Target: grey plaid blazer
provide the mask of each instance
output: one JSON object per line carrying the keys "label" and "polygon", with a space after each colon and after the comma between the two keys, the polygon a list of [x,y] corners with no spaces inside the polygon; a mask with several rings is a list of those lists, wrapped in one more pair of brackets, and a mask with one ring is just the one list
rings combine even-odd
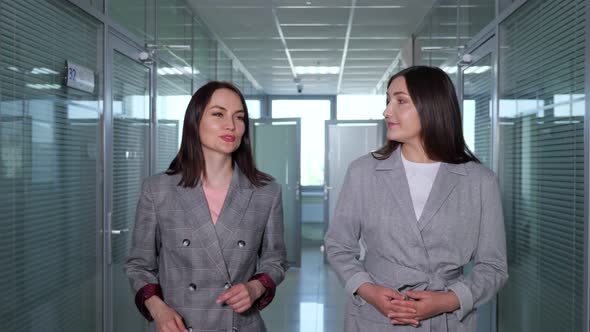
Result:
{"label": "grey plaid blazer", "polygon": [[[350,295],[345,330],[369,332],[388,331],[476,331],[476,308],[493,297],[507,280],[507,267],[504,224],[500,193],[496,175],[480,164],[471,162],[464,164],[441,164],[420,219],[416,220],[408,184],[398,148],[387,160],[376,160],[369,154],[351,163],[342,189],[334,216],[330,223],[325,239],[328,260]],[[404,326],[392,326],[386,318],[354,293],[364,282],[370,282],[404,292],[409,289],[438,291],[451,290],[457,294],[462,307],[453,313],[440,315],[424,321],[419,328]],[[363,262],[358,259],[360,252],[359,238],[367,249]],[[473,269],[464,276],[463,267],[473,261]]]}
{"label": "grey plaid blazer", "polygon": [[257,332],[266,330],[258,310],[254,307],[242,314],[235,314],[229,306],[215,304],[215,300],[230,285],[248,281],[256,273],[267,273],[277,285],[283,280],[287,268],[282,219],[282,203],[280,185],[273,182],[259,188],[253,186],[236,165],[227,195],[217,223],[213,224],[202,187],[188,188],[177,186],[181,176],[161,174],[150,177],[144,181],[142,194],[138,204],[131,248],[125,271],[135,292],[148,283],[160,284],[165,302],[182,316],[187,327],[191,327],[192,331],[224,331]]}

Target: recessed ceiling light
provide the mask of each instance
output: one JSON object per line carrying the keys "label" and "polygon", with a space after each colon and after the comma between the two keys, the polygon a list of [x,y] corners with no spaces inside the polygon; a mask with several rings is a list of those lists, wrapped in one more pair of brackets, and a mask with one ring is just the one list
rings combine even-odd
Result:
{"label": "recessed ceiling light", "polygon": [[312,2],[310,1],[306,1],[306,3],[308,6],[312,5]]}
{"label": "recessed ceiling light", "polygon": [[315,75],[319,74],[322,75],[330,74],[334,75],[335,74],[339,74],[340,70],[340,67],[336,66],[296,66],[295,69],[297,74],[302,75],[310,74]]}

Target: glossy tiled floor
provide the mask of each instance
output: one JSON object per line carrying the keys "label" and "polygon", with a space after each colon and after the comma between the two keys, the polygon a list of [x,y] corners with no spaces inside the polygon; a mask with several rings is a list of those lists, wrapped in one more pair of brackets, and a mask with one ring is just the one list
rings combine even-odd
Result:
{"label": "glossy tiled floor", "polygon": [[271,305],[261,312],[269,332],[342,332],[344,315],[345,295],[342,287],[335,274],[328,265],[323,263],[323,257],[318,245],[306,245],[302,251],[302,268],[292,268],[288,271],[284,282],[278,287],[276,296]]}

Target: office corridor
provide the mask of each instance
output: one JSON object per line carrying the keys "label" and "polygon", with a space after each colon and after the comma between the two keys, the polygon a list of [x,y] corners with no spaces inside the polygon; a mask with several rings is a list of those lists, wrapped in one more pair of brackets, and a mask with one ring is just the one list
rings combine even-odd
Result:
{"label": "office corridor", "polygon": [[272,304],[261,312],[269,332],[342,332],[346,297],[343,289],[334,272],[328,265],[323,263],[323,256],[318,245],[307,244],[302,249],[302,268],[290,268],[284,281],[278,288],[276,296]]}

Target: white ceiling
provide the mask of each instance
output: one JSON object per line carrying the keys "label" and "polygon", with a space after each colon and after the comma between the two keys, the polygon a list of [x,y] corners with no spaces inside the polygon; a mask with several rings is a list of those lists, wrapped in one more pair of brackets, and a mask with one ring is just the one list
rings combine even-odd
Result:
{"label": "white ceiling", "polygon": [[435,0],[189,0],[188,2],[208,26],[230,49],[267,94],[297,94],[297,86],[293,72],[293,66],[336,66],[342,69],[340,74],[316,75],[298,75],[304,94],[370,94],[402,48],[408,45],[411,33],[415,32],[420,22]]}

